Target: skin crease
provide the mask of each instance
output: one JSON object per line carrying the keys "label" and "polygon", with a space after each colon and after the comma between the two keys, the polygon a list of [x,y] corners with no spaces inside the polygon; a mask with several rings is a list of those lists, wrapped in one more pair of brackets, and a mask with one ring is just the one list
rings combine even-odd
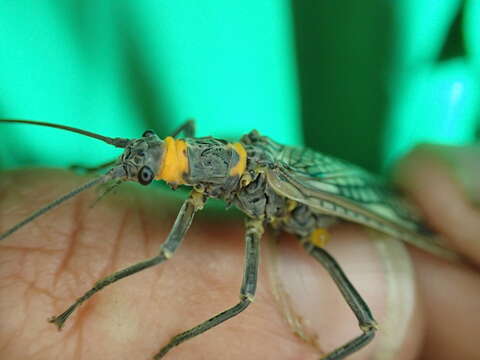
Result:
{"label": "skin crease", "polygon": [[[181,202],[168,200],[156,190],[123,184],[116,194],[107,196],[93,210],[88,207],[96,197],[95,191],[88,191],[38,219],[0,243],[0,359],[149,359],[174,335],[193,326],[236,303],[241,282],[243,258],[243,225],[241,219],[228,217],[220,221],[207,212],[198,212],[183,244],[170,261],[117,282],[98,293],[74,313],[59,333],[46,319],[61,312],[100,278],[133,263],[154,255],[170,228]],[[480,322],[480,275],[477,265],[451,264],[423,252],[409,248],[416,274],[409,279],[404,269],[385,276],[385,264],[376,245],[375,235],[356,225],[344,224],[332,230],[332,240],[327,246],[369,304],[380,325],[379,334],[373,343],[349,359],[441,360],[446,359],[479,359],[476,336]],[[319,350],[295,336],[284,318],[274,297],[267,257],[271,251],[262,241],[260,274],[255,302],[239,316],[171,350],[166,359],[319,359]],[[480,213],[468,200],[452,168],[437,148],[421,147],[401,161],[396,170],[396,181],[423,210],[430,224],[447,236],[451,244],[474,264],[480,263],[480,240],[469,234],[479,233]],[[331,350],[359,333],[356,321],[320,265],[301,250],[294,238],[285,234],[280,240],[277,270],[297,315],[304,319],[306,329],[318,335],[317,344],[323,350]],[[85,178],[61,170],[23,170],[3,173],[0,179],[0,232],[59,195],[85,182]],[[406,309],[407,335],[392,339],[400,349],[384,358],[375,353],[388,336],[380,333],[390,314],[386,311],[387,281],[396,278],[400,291],[411,292],[412,303]]]}

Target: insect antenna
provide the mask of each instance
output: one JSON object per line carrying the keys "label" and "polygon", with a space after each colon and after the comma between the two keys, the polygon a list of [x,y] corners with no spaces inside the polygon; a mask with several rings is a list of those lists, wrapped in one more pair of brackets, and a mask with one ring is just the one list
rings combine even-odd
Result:
{"label": "insect antenna", "polygon": [[33,220],[47,212],[56,207],[65,201],[90,188],[95,185],[105,182],[112,178],[108,174],[97,178],[75,189],[51,202],[42,208],[36,211],[32,214],[26,218],[15,225],[11,228],[0,235],[0,241],[6,238]]}
{"label": "insect antenna", "polygon": [[[122,178],[125,174],[124,170],[120,167],[112,168],[108,173],[89,182],[75,189],[46,205],[15,225],[4,233],[0,234],[0,241],[6,238],[33,220],[61,204],[65,201],[90,188],[98,184],[104,183],[113,179],[117,179]],[[55,128],[72,132],[100,140],[108,144],[121,148],[125,148],[130,141],[130,139],[122,138],[113,138],[76,128],[57,124],[29,120],[11,119],[0,119],[0,123],[7,123],[26,124],[49,127]]]}
{"label": "insect antenna", "polygon": [[116,181],[111,185],[109,186],[95,199],[89,207],[90,207],[90,209],[94,208],[98,203],[101,200],[107,195],[124,182],[125,181],[120,179]]}
{"label": "insect antenna", "polygon": [[113,138],[76,128],[57,124],[27,120],[11,119],[0,119],[0,122],[8,123],[27,124],[49,127],[60,129],[76,133],[93,138],[100,140],[108,144],[121,148],[125,148],[130,140],[125,138]]}

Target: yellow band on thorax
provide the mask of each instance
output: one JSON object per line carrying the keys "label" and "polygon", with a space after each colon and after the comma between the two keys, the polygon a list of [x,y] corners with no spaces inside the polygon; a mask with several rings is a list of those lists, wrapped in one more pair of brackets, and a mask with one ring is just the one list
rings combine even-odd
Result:
{"label": "yellow band on thorax", "polygon": [[233,143],[229,144],[238,155],[239,156],[239,160],[237,164],[230,170],[229,175],[231,176],[235,176],[240,175],[245,171],[247,163],[247,153],[245,149],[241,143]]}
{"label": "yellow band on thorax", "polygon": [[187,150],[187,145],[185,141],[181,139],[177,140],[170,136],[164,139],[165,144],[164,153],[162,157],[160,167],[156,177],[157,180],[163,180],[169,183],[181,185],[185,183],[183,175],[188,172],[189,166],[186,152]]}

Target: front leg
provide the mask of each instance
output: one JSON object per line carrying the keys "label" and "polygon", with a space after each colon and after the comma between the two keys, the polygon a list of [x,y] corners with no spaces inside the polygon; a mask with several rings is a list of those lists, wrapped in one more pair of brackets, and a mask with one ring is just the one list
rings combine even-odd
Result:
{"label": "front leg", "polygon": [[60,330],[64,323],[77,307],[96,293],[105,287],[123,278],[131,275],[155,265],[162,263],[172,257],[174,253],[180,245],[186,232],[191,224],[195,213],[203,207],[204,201],[203,195],[193,190],[190,197],[183,203],[175,222],[165,242],[161,245],[160,250],[158,255],[150,259],[142,261],[114,273],[100,280],[89,290],[85,294],[79,298],[65,311],[59,315],[49,319],[49,323],[54,323]]}
{"label": "front leg", "polygon": [[240,291],[240,300],[238,304],[224,311],[202,323],[192,328],[173,337],[168,344],[163,347],[157,355],[153,359],[158,360],[164,357],[166,353],[174,347],[208,330],[237,315],[247,308],[253,302],[256,289],[258,272],[259,258],[259,244],[263,231],[263,221],[260,219],[249,219],[246,221],[245,250],[245,259],[244,272],[242,284]]}

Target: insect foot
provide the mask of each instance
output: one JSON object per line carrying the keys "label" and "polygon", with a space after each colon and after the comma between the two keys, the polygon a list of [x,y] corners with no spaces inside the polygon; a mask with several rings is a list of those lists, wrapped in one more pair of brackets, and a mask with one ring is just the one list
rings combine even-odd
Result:
{"label": "insect foot", "polygon": [[74,309],[73,308],[69,308],[69,309],[60,315],[58,316],[53,316],[48,319],[48,322],[56,325],[58,330],[60,331],[68,317],[70,316]]}

